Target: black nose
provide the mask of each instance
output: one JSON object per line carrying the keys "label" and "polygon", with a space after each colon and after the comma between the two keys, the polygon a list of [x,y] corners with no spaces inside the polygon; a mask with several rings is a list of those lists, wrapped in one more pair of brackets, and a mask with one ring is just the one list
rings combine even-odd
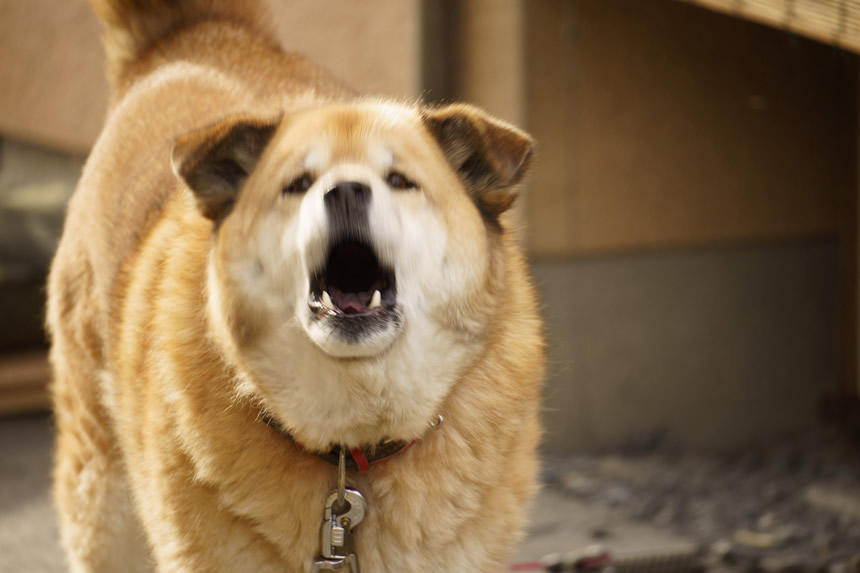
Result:
{"label": "black nose", "polygon": [[369,186],[363,183],[352,181],[343,181],[338,183],[324,195],[324,200],[329,216],[337,223],[355,222],[359,217],[364,217],[371,197],[371,190]]}

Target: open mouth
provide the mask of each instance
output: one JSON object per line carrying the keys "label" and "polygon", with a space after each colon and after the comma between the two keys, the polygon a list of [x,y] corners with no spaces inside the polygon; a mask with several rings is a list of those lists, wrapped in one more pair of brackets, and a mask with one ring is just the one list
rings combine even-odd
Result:
{"label": "open mouth", "polygon": [[394,272],[381,264],[371,246],[359,240],[342,240],[331,247],[323,267],[313,274],[310,281],[309,305],[318,318],[324,315],[346,318],[355,318],[384,314],[396,305],[396,289]]}

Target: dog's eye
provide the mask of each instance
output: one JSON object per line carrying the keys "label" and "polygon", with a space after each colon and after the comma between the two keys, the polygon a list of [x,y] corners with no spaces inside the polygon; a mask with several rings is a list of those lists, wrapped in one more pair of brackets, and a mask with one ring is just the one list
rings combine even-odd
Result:
{"label": "dog's eye", "polygon": [[291,181],[287,186],[283,188],[283,194],[305,193],[310,188],[314,181],[312,176],[308,173],[303,173],[303,174]]}
{"label": "dog's eye", "polygon": [[386,181],[389,186],[394,189],[400,190],[417,189],[418,185],[401,173],[397,171],[390,171],[386,177]]}

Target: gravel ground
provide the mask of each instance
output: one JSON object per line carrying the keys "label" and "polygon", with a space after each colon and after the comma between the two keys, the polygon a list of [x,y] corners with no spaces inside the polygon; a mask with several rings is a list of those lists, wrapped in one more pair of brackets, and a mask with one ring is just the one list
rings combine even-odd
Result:
{"label": "gravel ground", "polygon": [[[629,520],[684,537],[697,545],[710,563],[745,570],[782,571],[860,571],[860,444],[830,432],[820,432],[764,444],[733,455],[684,455],[661,452],[632,452],[550,459],[545,462],[545,475],[550,487],[563,492],[594,508],[601,507],[621,521]],[[593,538],[610,541],[614,535],[613,526],[596,523],[592,525]]]}

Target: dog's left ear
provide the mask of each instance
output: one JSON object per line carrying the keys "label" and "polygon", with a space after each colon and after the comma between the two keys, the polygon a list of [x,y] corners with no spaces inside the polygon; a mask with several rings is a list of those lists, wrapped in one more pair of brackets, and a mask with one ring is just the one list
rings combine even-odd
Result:
{"label": "dog's left ear", "polygon": [[194,194],[198,208],[205,217],[217,222],[229,214],[241,187],[251,172],[278,125],[280,118],[270,119],[243,117],[232,117],[177,138],[172,150],[171,159],[174,172],[183,179]]}
{"label": "dog's left ear", "polygon": [[443,107],[424,110],[423,117],[425,125],[436,140],[450,163],[469,189],[482,212],[494,219],[511,206],[517,195],[516,184],[520,182],[527,171],[531,161],[533,146],[532,139],[525,133],[509,124],[490,116],[478,108],[465,104],[454,104]]}

